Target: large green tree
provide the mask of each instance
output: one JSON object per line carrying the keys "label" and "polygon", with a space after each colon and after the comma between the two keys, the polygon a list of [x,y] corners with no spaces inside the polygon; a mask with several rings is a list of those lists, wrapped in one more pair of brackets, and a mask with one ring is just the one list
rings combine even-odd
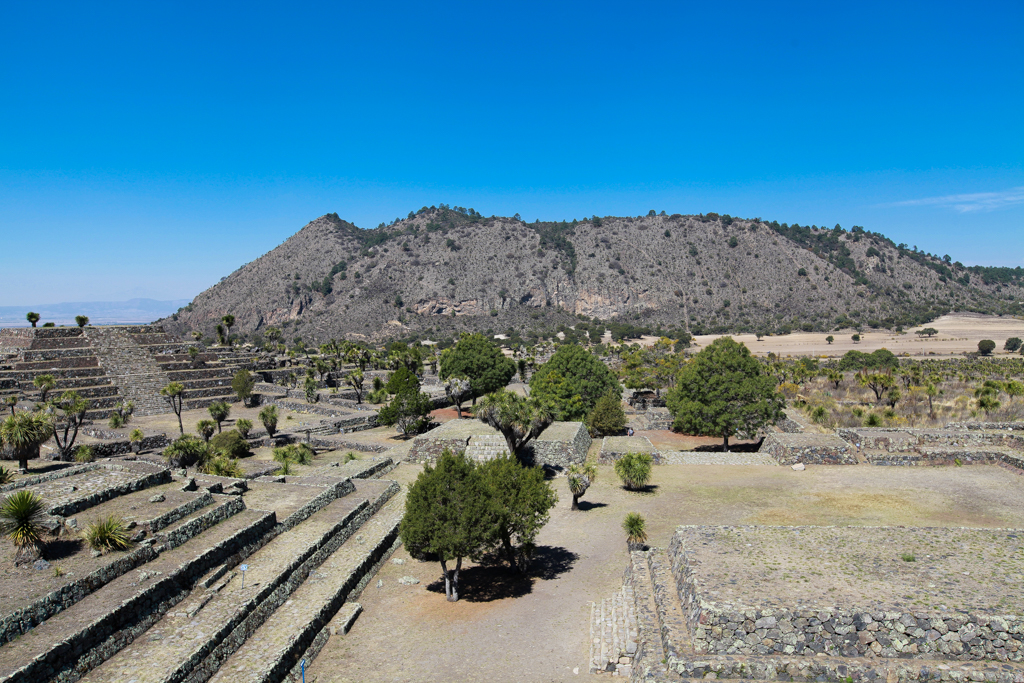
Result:
{"label": "large green tree", "polygon": [[469,379],[474,403],[478,397],[495,391],[508,385],[516,371],[516,363],[503,355],[500,349],[481,334],[462,335],[456,345],[445,351],[440,362],[440,378],[444,380],[451,376],[460,376]]}
{"label": "large green tree", "polygon": [[545,478],[543,469],[539,467],[526,467],[512,456],[501,456],[485,463],[478,468],[488,490],[492,511],[492,527],[489,544],[503,554],[511,569],[524,572],[533,553],[535,537],[550,518],[549,510],[557,504],[557,495]]}
{"label": "large green tree", "polygon": [[728,452],[729,438],[734,435],[750,438],[763,426],[777,422],[783,415],[784,399],[778,394],[775,380],[766,373],[761,363],[751,355],[748,348],[729,337],[721,337],[706,347],[680,371],[676,386],[667,393],[667,403],[674,420],[674,428],[685,433],[723,437],[724,449]]}
{"label": "large green tree", "polygon": [[559,347],[549,360],[538,368],[531,378],[530,383],[532,396],[555,403],[555,409],[560,417],[564,407],[558,404],[561,397],[548,389],[553,385],[548,376],[552,373],[557,373],[567,386],[559,392],[579,396],[583,416],[594,408],[599,398],[610,392],[621,395],[621,388],[614,374],[599,358],[582,347],[574,344],[566,344]]}
{"label": "large green tree", "polygon": [[390,403],[378,412],[378,421],[385,425],[395,426],[406,436],[420,431],[431,421],[429,416],[432,406],[432,402],[427,394],[410,387],[406,387],[392,398]]}
{"label": "large green tree", "polygon": [[[479,556],[492,536],[492,506],[487,488],[477,468],[463,453],[455,454],[445,448],[435,467],[427,465],[410,487],[406,500],[405,514],[400,527],[400,536],[403,544],[413,557],[423,559],[433,556],[441,562],[447,601],[456,602],[459,596],[459,574],[464,558]],[[449,569],[448,562],[455,561],[454,569]]]}

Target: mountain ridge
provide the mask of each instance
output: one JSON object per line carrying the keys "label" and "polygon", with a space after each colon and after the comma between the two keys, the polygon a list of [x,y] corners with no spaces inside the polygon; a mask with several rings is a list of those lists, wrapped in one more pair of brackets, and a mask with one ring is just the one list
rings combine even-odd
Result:
{"label": "mountain ridge", "polygon": [[162,323],[179,333],[197,329],[209,335],[225,313],[236,316],[234,331],[250,337],[272,326],[284,329],[286,338],[323,339],[339,337],[376,342],[391,338],[450,337],[464,330],[539,334],[590,317],[704,333],[804,330],[826,331],[843,327],[898,327],[925,322],[952,310],[1019,315],[1024,294],[1024,270],[971,267],[898,245],[882,235],[863,230],[792,225],[715,214],[594,217],[582,221],[525,223],[516,217],[485,217],[471,209],[443,206],[425,208],[391,224],[365,231],[331,213],[312,220],[278,247],[233,272]]}

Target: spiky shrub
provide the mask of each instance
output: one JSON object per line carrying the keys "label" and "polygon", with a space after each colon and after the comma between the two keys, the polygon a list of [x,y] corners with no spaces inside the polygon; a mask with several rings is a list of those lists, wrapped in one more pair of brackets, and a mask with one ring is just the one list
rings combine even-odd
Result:
{"label": "spiky shrub", "polygon": [[274,448],[273,453],[274,460],[282,463],[287,460],[297,464],[308,465],[313,459],[315,454],[312,448],[308,445],[303,443],[291,444],[282,447]]}
{"label": "spiky shrub", "polygon": [[253,422],[245,418],[241,418],[235,421],[235,428],[243,438],[247,438],[253,426]]}
{"label": "spiky shrub", "polygon": [[295,463],[286,458],[279,461],[281,466],[276,472],[277,475],[281,475],[285,476],[293,474],[293,467]]}
{"label": "spiky shrub", "polygon": [[644,488],[651,479],[651,470],[653,459],[651,455],[647,453],[628,452],[615,462],[615,471],[626,489],[633,491]]}
{"label": "spiky shrub", "polygon": [[209,456],[209,447],[207,443],[193,435],[183,435],[177,439],[163,451],[163,455],[167,458],[169,465],[176,468],[183,468],[205,463]]}
{"label": "spiky shrub", "polygon": [[597,469],[595,465],[591,464],[583,464],[573,463],[570,467],[567,474],[568,483],[570,491],[573,497],[571,508],[573,510],[579,510],[578,501],[585,493],[597,478]]}
{"label": "spiky shrub", "polygon": [[622,527],[626,534],[627,545],[630,551],[643,550],[648,537],[646,533],[644,517],[638,513],[634,512],[630,512],[625,516]]}
{"label": "spiky shrub", "polygon": [[132,430],[129,434],[129,441],[134,444],[135,443],[140,443],[144,438],[144,434],[141,430],[136,428]]}
{"label": "spiky shrub", "polygon": [[121,428],[124,424],[124,420],[120,413],[116,412],[112,412],[110,416],[108,422],[108,426],[112,429],[116,429]]}
{"label": "spiky shrub", "polygon": [[238,478],[244,478],[244,472],[236,459],[221,455],[219,455],[208,460],[202,468],[203,472],[210,475]]}
{"label": "spiky shrub", "polygon": [[10,470],[0,465],[0,485],[11,483],[13,480],[13,472]]}
{"label": "spiky shrub", "polygon": [[131,546],[127,526],[123,519],[111,515],[104,519],[89,524],[84,531],[85,538],[89,546],[94,550],[125,550]]}
{"label": "spiky shrub", "polygon": [[8,537],[18,549],[19,556],[29,547],[41,547],[43,534],[45,529],[43,525],[45,506],[42,498],[32,491],[22,490],[8,495],[0,509],[0,533]]}
{"label": "spiky shrub", "polygon": [[202,437],[204,441],[208,442],[213,435],[216,428],[214,420],[204,419],[198,421],[196,425],[196,432]]}
{"label": "spiky shrub", "polygon": [[92,447],[85,445],[81,445],[76,449],[75,456],[75,461],[81,463],[87,463],[91,462],[96,458]]}

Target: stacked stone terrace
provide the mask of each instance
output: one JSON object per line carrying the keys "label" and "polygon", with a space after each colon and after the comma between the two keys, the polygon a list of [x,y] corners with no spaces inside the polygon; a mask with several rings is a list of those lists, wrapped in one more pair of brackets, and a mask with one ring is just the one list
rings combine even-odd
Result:
{"label": "stacked stone terrace", "polygon": [[[112,460],[67,468],[2,487],[0,497],[17,488],[32,490],[45,498],[51,525],[62,537],[48,546],[49,562],[15,569],[11,544],[0,544],[0,572],[4,572],[5,600],[0,610],[0,682],[101,681],[284,681],[301,657],[311,661],[333,633],[344,633],[361,608],[352,600],[394,548],[405,501],[397,483],[375,478],[389,469],[376,461],[321,468],[304,477],[263,477],[247,480],[198,475],[191,477],[142,461]],[[134,546],[124,552],[94,553],[80,542],[76,531],[111,514],[128,520]]]}
{"label": "stacked stone terrace", "polygon": [[55,395],[69,389],[74,389],[91,404],[87,416],[90,420],[107,418],[113,407],[125,397],[101,361],[101,352],[84,333],[82,328],[0,328],[0,400],[13,395],[21,401],[37,401],[40,393],[33,385],[33,380],[40,375],[49,374],[55,378],[57,387],[50,394]]}
{"label": "stacked stone terrace", "polygon": [[[475,419],[449,420],[435,429],[414,439],[406,459],[413,462],[435,462],[446,448],[455,453],[465,451],[467,455],[481,461],[490,460],[508,450],[503,437],[491,427]],[[573,463],[582,463],[592,442],[584,424],[579,422],[553,422],[536,438],[528,442],[522,450],[525,459],[535,465],[563,470]]]}
{"label": "stacked stone terrace", "polygon": [[660,549],[632,553],[624,584],[634,594],[637,636],[630,674],[634,680],[749,679],[800,681],[990,681],[1010,683],[1024,682],[1024,600],[1019,589],[1024,551],[1024,533],[1020,530],[793,527],[679,527],[667,552]]}

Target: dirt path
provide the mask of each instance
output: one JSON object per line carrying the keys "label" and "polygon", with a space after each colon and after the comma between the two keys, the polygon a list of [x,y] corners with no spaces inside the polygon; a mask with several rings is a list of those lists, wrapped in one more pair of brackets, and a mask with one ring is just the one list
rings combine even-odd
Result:
{"label": "dirt path", "polygon": [[[436,563],[418,563],[401,550],[394,556],[405,564],[387,564],[378,575],[384,587],[371,583],[360,599],[365,610],[348,636],[333,637],[310,669],[310,681],[341,683],[361,681],[555,681],[608,680],[587,674],[590,603],[608,596],[620,586],[627,556],[620,523],[627,511],[638,511],[646,517],[651,543],[665,547],[678,524],[806,524],[1024,527],[1024,510],[1018,505],[1024,494],[1024,478],[997,466],[951,468],[809,467],[805,472],[766,466],[665,466],[655,468],[652,492],[631,494],[617,486],[611,467],[600,467],[599,479],[583,500],[585,510],[571,513],[564,478],[554,480],[561,501],[538,539],[540,552],[531,581],[518,581],[497,569],[472,567],[464,573],[463,599],[453,604],[445,602]],[[403,463],[394,474],[406,482],[414,479],[419,467]],[[420,579],[419,585],[403,586],[396,582],[405,575]]]}

